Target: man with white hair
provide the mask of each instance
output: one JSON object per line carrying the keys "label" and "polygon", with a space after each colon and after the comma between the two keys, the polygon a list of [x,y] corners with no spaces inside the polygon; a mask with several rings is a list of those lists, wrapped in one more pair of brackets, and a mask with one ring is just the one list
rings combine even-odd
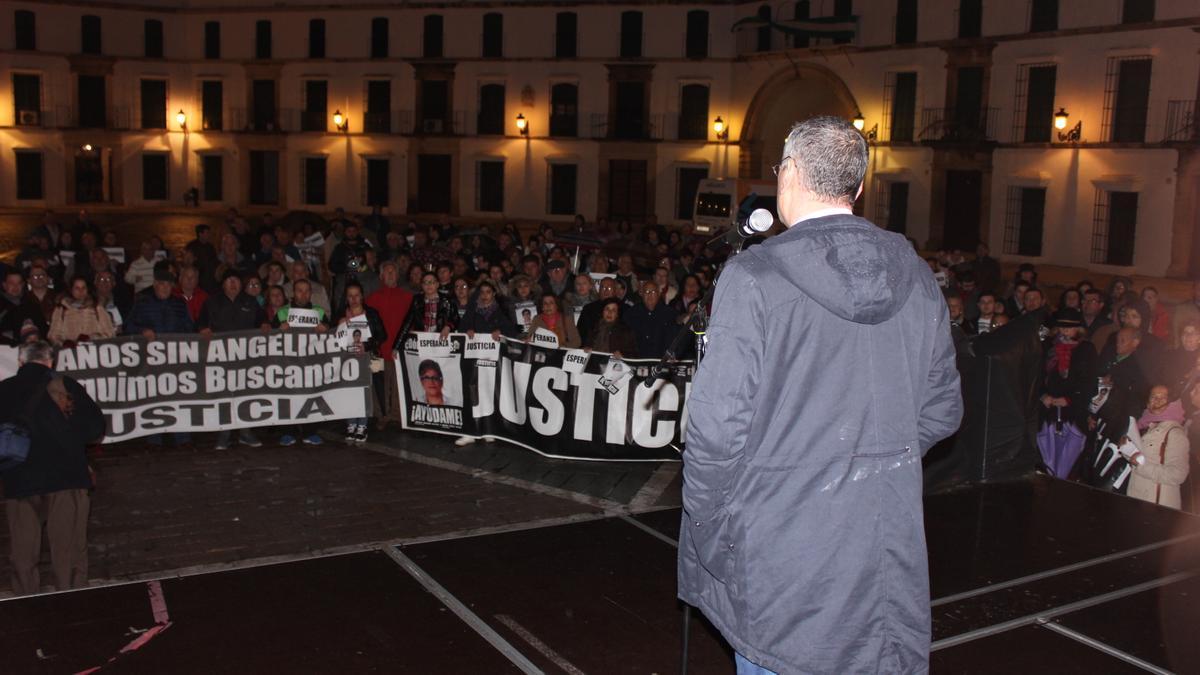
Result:
{"label": "man with white hair", "polygon": [[931,272],[902,235],[888,232],[851,213],[866,171],[869,150],[864,138],[847,120],[818,116],[792,127],[777,172],[778,215],[788,230],[729,259],[717,287],[706,355],[698,366],[688,404],[679,576],[679,598],[701,609],[735,649],[739,673],[914,673],[927,671],[930,645],[930,599],[922,511],[922,454],[960,425],[962,403],[946,304]]}
{"label": "man with white hair", "polygon": [[40,592],[39,564],[43,521],[47,532],[56,590],[84,587],[89,577],[86,536],[92,484],[86,456],[86,445],[99,439],[105,432],[105,420],[99,407],[82,386],[72,379],[55,373],[53,369],[53,347],[41,340],[20,345],[18,353],[19,371],[0,383],[0,423],[16,423],[28,430],[30,440],[27,459],[0,473],[3,481],[6,514],[10,535],[13,591],[18,595]]}

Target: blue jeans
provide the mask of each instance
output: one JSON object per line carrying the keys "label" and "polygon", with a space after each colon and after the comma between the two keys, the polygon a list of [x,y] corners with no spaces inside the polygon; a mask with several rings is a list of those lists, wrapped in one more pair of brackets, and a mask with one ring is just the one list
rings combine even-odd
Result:
{"label": "blue jeans", "polygon": [[735,657],[736,671],[737,675],[778,675],[776,673],[751,662],[744,657],[739,653],[735,653]]}
{"label": "blue jeans", "polygon": [[361,425],[366,426],[368,423],[368,418],[351,418],[346,421],[350,425]]}

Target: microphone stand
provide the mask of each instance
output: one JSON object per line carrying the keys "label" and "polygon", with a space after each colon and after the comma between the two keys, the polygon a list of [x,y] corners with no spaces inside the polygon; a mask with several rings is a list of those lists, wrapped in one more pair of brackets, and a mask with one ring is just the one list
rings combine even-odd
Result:
{"label": "microphone stand", "polygon": [[[645,386],[652,387],[657,380],[665,378],[670,368],[670,364],[677,361],[677,355],[689,339],[693,339],[695,347],[695,362],[697,367],[704,357],[707,343],[708,307],[713,301],[718,280],[728,259],[740,253],[742,249],[742,241],[734,245],[731,253],[719,267],[711,285],[697,303],[688,320],[680,330],[660,360],[651,371],[651,376],[645,380]],[[683,612],[681,660],[680,671],[681,675],[687,675],[688,669],[689,643],[692,606],[684,601]],[[725,235],[721,235],[708,242],[712,243],[724,239]]]}

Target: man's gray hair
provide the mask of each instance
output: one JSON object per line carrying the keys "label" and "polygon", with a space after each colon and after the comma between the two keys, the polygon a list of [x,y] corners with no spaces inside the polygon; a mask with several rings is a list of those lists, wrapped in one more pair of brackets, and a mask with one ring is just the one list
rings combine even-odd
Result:
{"label": "man's gray hair", "polygon": [[865,176],[868,160],[868,147],[865,138],[849,121],[833,116],[817,116],[795,124],[790,130],[784,145],[783,160],[792,159],[801,173],[803,186],[821,201],[853,203]]}
{"label": "man's gray hair", "polygon": [[54,348],[47,342],[43,340],[35,341],[21,344],[18,349],[18,363],[23,364],[33,362],[53,362],[54,354]]}

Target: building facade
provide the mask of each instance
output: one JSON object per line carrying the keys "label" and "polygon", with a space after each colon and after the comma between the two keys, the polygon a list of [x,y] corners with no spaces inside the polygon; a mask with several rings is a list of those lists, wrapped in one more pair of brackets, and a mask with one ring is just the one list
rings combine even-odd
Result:
{"label": "building facade", "polygon": [[[1149,275],[1185,276],[1200,272],[1200,178],[1194,110],[1200,78],[1200,8],[1191,0],[823,0],[776,2],[414,2],[397,5],[367,2],[338,7],[302,2],[237,7],[222,1],[10,2],[0,13],[0,210],[80,207],[154,211],[197,202],[201,209],[364,211],[376,203],[392,214],[469,220],[567,221],[575,216],[677,224],[689,221],[695,188],[702,177],[769,177],[790,123],[816,113],[860,117],[873,149],[870,170],[858,208],[881,226],[903,232],[923,246],[970,249],[981,240],[1005,258]],[[849,22],[851,32],[828,32]]]}

